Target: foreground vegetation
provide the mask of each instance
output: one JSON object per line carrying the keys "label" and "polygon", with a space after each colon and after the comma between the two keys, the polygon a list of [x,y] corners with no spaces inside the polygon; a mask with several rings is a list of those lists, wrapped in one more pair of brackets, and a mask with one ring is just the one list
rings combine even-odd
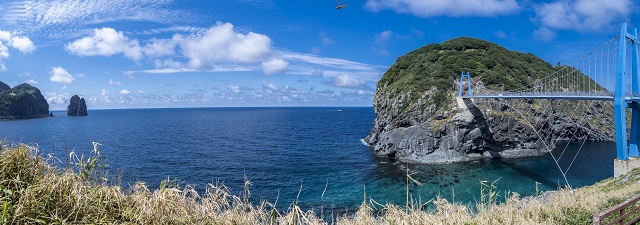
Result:
{"label": "foreground vegetation", "polygon": [[304,211],[294,204],[285,211],[278,211],[270,202],[251,203],[248,182],[243,193],[239,196],[234,195],[222,185],[209,185],[205,193],[198,193],[192,186],[179,187],[171,180],[163,182],[153,191],[143,183],[136,184],[129,190],[123,190],[117,185],[111,185],[99,174],[103,166],[96,143],[92,157],[75,156],[72,152],[70,166],[64,169],[53,167],[54,159],[41,155],[36,147],[21,144],[12,146],[2,142],[0,146],[0,224],[326,224],[331,223],[344,224],[589,224],[593,215],[640,192],[640,170],[619,178],[606,180],[591,186],[579,189],[542,193],[538,196],[521,198],[516,194],[510,194],[504,203],[496,204],[496,196],[493,190],[493,184],[482,183],[482,196],[475,209],[440,198],[434,199],[435,208],[434,212],[425,212],[419,204],[400,206],[392,204],[378,204],[366,198],[356,212],[350,215],[333,216],[332,221],[326,221],[311,211]]}

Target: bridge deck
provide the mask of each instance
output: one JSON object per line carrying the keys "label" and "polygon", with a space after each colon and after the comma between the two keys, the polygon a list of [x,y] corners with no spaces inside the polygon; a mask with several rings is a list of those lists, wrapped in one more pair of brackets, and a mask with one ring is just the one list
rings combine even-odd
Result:
{"label": "bridge deck", "polygon": [[[569,100],[594,100],[613,101],[615,97],[611,96],[588,96],[566,95],[503,95],[499,94],[497,95],[482,95],[462,96],[462,98],[467,98],[490,99],[548,99]],[[632,96],[630,97],[625,97],[625,101],[640,101],[640,96]]]}

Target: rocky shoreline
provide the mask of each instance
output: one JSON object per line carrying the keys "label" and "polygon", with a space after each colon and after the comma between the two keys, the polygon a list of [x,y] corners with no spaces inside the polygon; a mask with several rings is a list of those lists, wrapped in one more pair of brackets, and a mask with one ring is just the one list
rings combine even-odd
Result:
{"label": "rocky shoreline", "polygon": [[[387,107],[393,108],[403,103],[399,101],[390,101],[385,98],[385,93],[377,93],[376,99],[386,99],[377,102],[374,108],[377,115],[371,132],[363,141],[372,148],[376,155],[395,159],[405,162],[431,164],[439,164],[478,160],[485,158],[514,158],[544,155],[556,146],[546,146],[540,141],[552,138],[556,140],[566,138],[567,134],[566,130],[575,130],[571,134],[581,135],[590,140],[603,141],[609,141],[615,139],[610,132],[602,132],[599,127],[603,127],[610,124],[614,121],[602,121],[596,125],[576,123],[573,119],[552,114],[545,117],[546,122],[540,125],[548,130],[535,131],[516,117],[505,117],[498,121],[485,113],[471,102],[464,103],[462,99],[454,97],[455,101],[445,113],[433,112],[437,116],[421,117],[419,111],[408,110],[405,116],[390,114]],[[493,112],[506,112],[506,109],[495,108]],[[591,108],[595,110],[602,107],[597,105]],[[399,122],[408,118],[414,118],[409,121]],[[415,118],[425,118],[421,122]],[[424,107],[416,105],[416,109]],[[406,125],[398,127],[398,123]],[[530,112],[533,115],[540,112]]]}

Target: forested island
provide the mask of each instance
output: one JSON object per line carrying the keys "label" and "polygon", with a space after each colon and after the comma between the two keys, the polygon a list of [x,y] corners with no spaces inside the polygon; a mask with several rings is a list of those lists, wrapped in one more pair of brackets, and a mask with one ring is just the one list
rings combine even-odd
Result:
{"label": "forested island", "polygon": [[38,88],[25,83],[16,86],[12,88],[8,85],[0,81],[0,119],[5,120],[38,118],[47,117],[51,115],[49,111],[49,106],[46,100]]}
{"label": "forested island", "polygon": [[[540,143],[540,138],[517,114],[508,113],[507,106],[491,109],[500,116],[501,121],[492,123],[482,112],[475,112],[458,99],[458,83],[461,71],[469,71],[473,79],[488,89],[501,90],[512,90],[532,84],[535,80],[566,67],[559,64],[554,66],[532,54],[508,50],[496,44],[475,38],[461,37],[438,44],[429,44],[399,57],[378,82],[373,105],[376,115],[370,134],[363,140],[372,147],[377,155],[411,162],[430,163],[445,163],[475,160],[482,158],[520,157],[540,155],[548,152]],[[536,101],[524,102],[532,107],[532,114],[539,115],[545,121],[541,135],[562,138],[572,138],[564,135],[574,134],[589,140],[613,140],[614,136],[604,129],[613,123],[613,118],[587,123],[571,116],[561,115],[554,112],[542,114],[535,110]],[[596,112],[604,110],[596,101],[590,110]],[[563,132],[571,129],[571,133]]]}

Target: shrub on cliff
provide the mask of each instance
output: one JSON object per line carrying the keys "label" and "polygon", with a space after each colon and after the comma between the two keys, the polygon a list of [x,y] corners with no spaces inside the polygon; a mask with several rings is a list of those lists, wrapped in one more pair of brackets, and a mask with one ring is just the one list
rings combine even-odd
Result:
{"label": "shrub on cliff", "polygon": [[[430,44],[410,52],[398,58],[394,64],[388,69],[377,85],[377,92],[387,92],[393,96],[397,93],[410,90],[414,93],[423,93],[436,87],[436,92],[431,100],[440,108],[446,103],[452,102],[447,96],[458,88],[455,84],[459,79],[461,71],[470,71],[473,78],[481,78],[485,86],[492,89],[498,89],[511,90],[531,84],[534,80],[550,74],[556,69],[550,64],[532,54],[508,50],[496,44],[475,38],[463,37],[449,40],[440,44]],[[422,94],[414,94],[411,101],[416,101]]]}

